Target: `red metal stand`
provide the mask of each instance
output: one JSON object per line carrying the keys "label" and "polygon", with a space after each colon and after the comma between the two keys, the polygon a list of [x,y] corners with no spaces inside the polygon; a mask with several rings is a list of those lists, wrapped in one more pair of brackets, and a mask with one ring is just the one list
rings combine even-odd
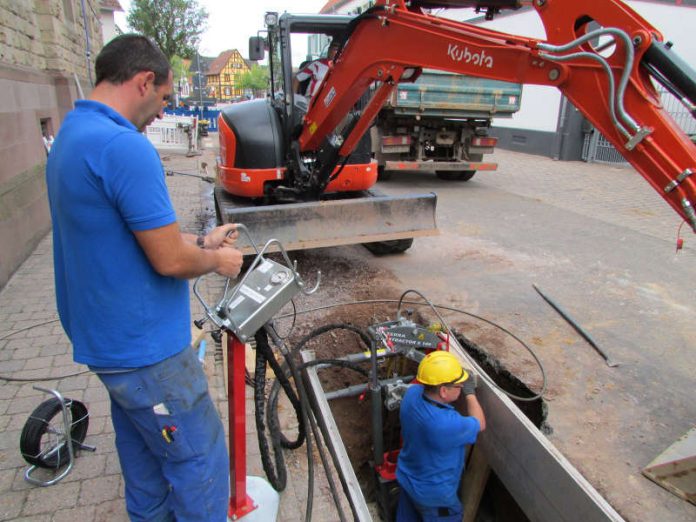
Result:
{"label": "red metal stand", "polygon": [[246,482],[246,438],[245,383],[245,345],[234,334],[227,332],[228,398],[229,440],[230,464],[230,483],[231,491],[228,512],[228,517],[232,520],[237,520],[257,508],[252,499],[247,495]]}

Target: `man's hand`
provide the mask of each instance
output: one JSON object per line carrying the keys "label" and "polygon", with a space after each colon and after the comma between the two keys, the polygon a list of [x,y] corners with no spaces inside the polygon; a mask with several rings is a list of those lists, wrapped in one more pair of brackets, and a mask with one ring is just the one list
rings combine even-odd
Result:
{"label": "man's hand", "polygon": [[475,393],[476,387],[476,378],[475,374],[468,370],[469,375],[467,380],[463,382],[462,391],[462,395],[470,395]]}
{"label": "man's hand", "polygon": [[204,245],[206,249],[217,249],[223,246],[232,247],[239,235],[236,224],[225,224],[215,228],[208,234],[205,237]]}
{"label": "man's hand", "polygon": [[237,276],[240,272],[243,260],[243,254],[237,249],[225,246],[222,246],[214,251],[218,260],[215,272],[223,276],[233,278]]}

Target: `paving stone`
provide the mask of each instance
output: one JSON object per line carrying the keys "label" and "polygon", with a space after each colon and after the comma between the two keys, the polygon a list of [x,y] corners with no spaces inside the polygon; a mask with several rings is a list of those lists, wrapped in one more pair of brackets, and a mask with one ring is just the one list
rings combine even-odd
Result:
{"label": "paving stone", "polygon": [[114,474],[95,478],[90,480],[81,482],[81,489],[79,495],[79,501],[77,504],[81,506],[96,504],[106,501],[113,500],[119,498],[119,493],[120,475]]}
{"label": "paving stone", "polygon": [[7,447],[0,449],[0,470],[6,470],[15,469],[26,464],[21,455],[19,443],[20,437],[19,432],[11,431],[13,432],[7,432],[13,434],[8,440]]}
{"label": "paving stone", "polygon": [[38,487],[28,491],[28,495],[22,511],[22,515],[32,515],[44,513],[53,513],[61,509],[71,508],[77,505],[77,497],[80,490],[80,485],[76,483],[61,483],[61,488],[51,487]]}
{"label": "paving stone", "polygon": [[3,381],[0,385],[0,399],[10,399],[16,395],[20,387],[14,383],[8,383],[7,381]]}
{"label": "paving stone", "polygon": [[0,361],[0,374],[7,376],[14,377],[18,377],[14,374],[22,369],[25,363],[24,360],[15,360],[11,359],[9,360]]}
{"label": "paving stone", "polygon": [[39,383],[33,382],[29,382],[27,383],[18,383],[15,387],[16,391],[15,396],[18,397],[26,397],[44,395],[44,392],[35,389],[34,386]]}
{"label": "paving stone", "polygon": [[94,520],[96,508],[93,504],[89,506],[75,507],[75,508],[59,510],[53,515],[52,522],[77,522]]}
{"label": "paving stone", "polygon": [[90,416],[94,418],[103,417],[110,417],[111,409],[111,405],[110,401],[104,400],[102,401],[90,401],[89,406],[89,410]]}
{"label": "paving stone", "polygon": [[14,519],[17,522],[51,522],[52,514],[43,514],[41,515],[29,516],[25,517],[21,517]]}
{"label": "paving stone", "polygon": [[66,483],[91,479],[105,475],[107,455],[94,453],[84,450],[80,450],[77,454],[73,467],[70,472],[63,480]]}
{"label": "paving stone", "polygon": [[[50,356],[46,357],[35,357],[27,358],[26,362],[22,370],[28,370],[43,369],[48,368],[53,366],[54,360],[53,362],[54,356]],[[16,352],[20,350],[16,350],[15,353],[15,359],[16,357]]]}
{"label": "paving stone", "polygon": [[6,411],[6,414],[26,413],[27,415],[30,413],[44,401],[40,398],[36,397],[23,397],[21,398],[16,398],[11,400]]}
{"label": "paving stone", "polygon": [[96,505],[93,522],[130,522],[127,514],[124,500],[121,499],[117,500],[109,500]]}
{"label": "paving stone", "polygon": [[[88,374],[83,374],[85,375],[80,375],[61,380],[59,384],[60,390],[61,393],[70,391],[75,390],[84,390],[87,384],[88,380]],[[72,366],[72,373],[83,371],[84,367]]]}
{"label": "paving stone", "polygon": [[57,336],[51,336],[57,338],[48,345],[43,347],[40,352],[42,356],[55,355],[60,355],[68,353],[69,347],[65,345],[62,337],[55,335]]}
{"label": "paving stone", "polygon": [[113,452],[106,455],[106,461],[104,474],[108,475],[113,474],[121,474],[121,469],[119,460],[117,452]]}

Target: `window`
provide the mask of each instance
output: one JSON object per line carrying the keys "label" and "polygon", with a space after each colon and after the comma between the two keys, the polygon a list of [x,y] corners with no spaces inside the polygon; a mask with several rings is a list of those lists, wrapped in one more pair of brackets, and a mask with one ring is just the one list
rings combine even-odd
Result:
{"label": "window", "polygon": [[227,83],[231,82],[230,81],[230,74],[226,73],[224,75],[224,81]]}
{"label": "window", "polygon": [[45,150],[48,155],[48,151],[49,152],[54,139],[52,122],[51,118],[40,118],[40,125],[41,133]]}

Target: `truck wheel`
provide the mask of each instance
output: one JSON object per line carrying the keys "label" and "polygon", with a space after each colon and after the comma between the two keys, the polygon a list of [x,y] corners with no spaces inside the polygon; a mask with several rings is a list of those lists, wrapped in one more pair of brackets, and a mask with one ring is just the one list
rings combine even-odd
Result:
{"label": "truck wheel", "polygon": [[459,175],[457,179],[461,181],[467,181],[471,179],[476,173],[476,171],[475,170],[471,170],[469,171],[463,171],[459,172]]}
{"label": "truck wheel", "polygon": [[407,238],[409,239],[391,240],[379,242],[363,243],[363,244],[370,252],[377,256],[401,253],[409,249],[413,243],[413,238]]}
{"label": "truck wheel", "polygon": [[448,181],[457,180],[461,179],[460,178],[461,171],[436,171],[436,176],[440,179]]}

